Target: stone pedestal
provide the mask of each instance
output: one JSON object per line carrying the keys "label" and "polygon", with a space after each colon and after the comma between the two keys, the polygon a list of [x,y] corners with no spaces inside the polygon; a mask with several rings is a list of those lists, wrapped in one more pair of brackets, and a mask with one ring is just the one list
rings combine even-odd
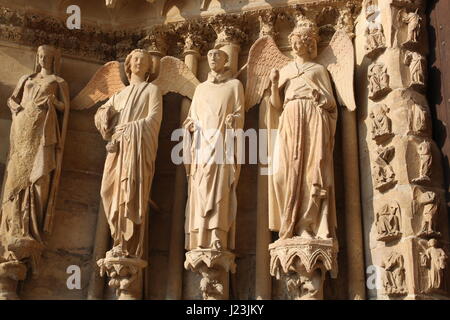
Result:
{"label": "stone pedestal", "polygon": [[186,259],[184,265],[185,269],[200,273],[202,277],[200,284],[200,288],[204,300],[223,300],[228,299],[228,272],[236,273],[235,255],[227,250],[204,249],[195,249],[186,253]]}
{"label": "stone pedestal", "polygon": [[269,245],[269,249],[271,257],[270,266],[271,275],[285,282],[291,299],[296,300],[323,300],[323,284],[326,272],[330,271],[333,278],[337,277],[337,255],[338,249],[335,240],[331,239],[307,239],[299,237],[295,237],[290,239],[279,240]]}
{"label": "stone pedestal", "polygon": [[106,273],[110,279],[108,285],[116,290],[116,294],[119,300],[136,300],[141,299],[141,287],[139,279],[140,279],[142,275],[141,270],[147,266],[146,261],[136,257],[128,257],[117,255],[108,250],[105,258],[98,260],[97,263],[100,269],[100,275],[102,276]]}
{"label": "stone pedestal", "polygon": [[16,260],[0,263],[0,300],[19,300],[17,293],[17,289],[18,281],[24,280],[26,277],[27,269],[25,264]]}

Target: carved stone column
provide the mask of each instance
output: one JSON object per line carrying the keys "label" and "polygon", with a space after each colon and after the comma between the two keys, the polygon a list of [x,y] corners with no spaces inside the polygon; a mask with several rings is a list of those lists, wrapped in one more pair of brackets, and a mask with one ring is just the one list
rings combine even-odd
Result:
{"label": "carved stone column", "polygon": [[[16,239],[18,240],[8,241],[5,250],[8,254],[7,258],[5,259],[0,258],[0,300],[18,300],[17,290],[18,282],[25,280],[28,270],[32,271],[32,276],[36,277],[41,254],[44,248],[43,245],[33,239]],[[1,243],[7,243],[4,238]]]}
{"label": "carved stone column", "polygon": [[[343,173],[344,181],[346,186],[344,194],[345,202],[345,229],[347,254],[348,296],[349,299],[365,299],[364,257],[361,204],[358,156],[359,152],[358,143],[356,111],[351,111],[344,107],[341,111],[342,149],[343,167]],[[337,22],[337,28],[345,31],[354,39],[354,13],[358,10],[350,5],[348,5],[340,9],[340,15]]]}
{"label": "carved stone column", "polygon": [[116,290],[116,294],[119,298],[119,300],[137,300],[142,298],[142,279],[139,278],[142,276],[142,269],[147,266],[147,262],[144,260],[136,258],[128,258],[119,253],[112,252],[112,250],[107,252],[105,258],[98,260],[97,263],[100,269],[100,274],[102,277],[105,273],[110,278],[108,285]]}
{"label": "carved stone column", "polygon": [[[184,230],[185,208],[187,193],[187,189],[186,170],[183,164],[177,166],[175,180],[174,205],[172,211],[172,218],[171,237],[168,268],[169,268],[168,275],[166,298],[172,300],[177,300],[182,299],[182,283],[183,271],[184,249]],[[184,56],[186,65],[190,68],[194,75],[197,75],[198,65],[198,60],[200,56],[200,52],[203,42],[200,34],[200,30],[190,30],[185,36]],[[181,104],[180,117],[180,127],[188,115],[191,101],[184,97]]]}
{"label": "carved stone column", "polygon": [[[257,195],[256,247],[255,280],[255,295],[256,299],[260,299],[267,300],[272,298],[272,279],[270,273],[270,255],[267,249],[271,241],[271,232],[269,229],[268,214],[267,216],[268,206],[268,176],[262,174],[262,170],[267,169],[267,165],[259,164],[258,177],[257,184],[258,188]],[[276,16],[273,12],[259,16],[260,28],[260,32],[259,37],[268,36],[276,37],[276,32],[275,28]],[[260,104],[258,128],[261,130],[267,130],[266,119],[266,104]]]}
{"label": "carved stone column", "polygon": [[298,237],[283,240],[279,240],[269,245],[269,249],[271,257],[270,264],[270,273],[278,280],[283,280],[286,284],[287,290],[292,300],[323,300],[323,284],[326,272],[330,271],[333,278],[337,277],[337,245],[335,241],[331,239],[305,239]]}
{"label": "carved stone column", "polygon": [[229,298],[229,283],[228,278],[229,272],[236,273],[235,255],[229,251],[210,249],[195,249],[186,253],[186,259],[184,263],[185,269],[200,273],[202,277],[200,284],[200,289],[204,300],[225,300]]}
{"label": "carved stone column", "polygon": [[434,299],[448,296],[448,278],[446,266],[448,247],[448,222],[444,204],[443,176],[438,148],[432,138],[430,112],[425,95],[427,43],[425,33],[425,1],[388,0],[384,1],[369,0],[365,1],[357,29],[357,58],[361,108],[360,131],[360,161],[362,169],[362,202],[366,204],[364,208],[364,224],[366,236],[366,266],[375,266],[379,280],[375,283],[369,283],[368,294],[371,299]]}

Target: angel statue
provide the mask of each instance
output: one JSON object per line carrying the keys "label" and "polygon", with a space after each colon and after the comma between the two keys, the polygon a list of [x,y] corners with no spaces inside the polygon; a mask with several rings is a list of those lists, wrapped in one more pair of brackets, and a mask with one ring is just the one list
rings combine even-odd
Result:
{"label": "angel statue", "polygon": [[335,239],[336,218],[334,194],[333,152],[337,115],[337,105],[328,71],[334,80],[340,104],[351,110],[355,109],[353,90],[353,78],[354,58],[352,41],[345,32],[336,31],[330,43],[317,57],[318,29],[315,23],[301,15],[297,19],[296,25],[289,37],[294,56],[293,60],[289,59],[280,52],[272,38],[267,36],[257,40],[250,50],[248,64],[246,107],[250,108],[261,101],[266,105],[266,123],[270,136],[273,129],[279,129],[276,138],[269,136],[274,142],[274,146],[269,151],[273,172],[269,176],[269,228],[273,231],[278,231],[280,240],[298,237],[305,239]]}
{"label": "angel statue", "polygon": [[68,85],[65,80],[58,76],[59,72],[61,54],[58,48],[47,45],[40,45],[37,50],[34,72],[24,76],[20,79],[12,95],[7,102],[12,114],[12,121],[10,135],[10,147],[4,185],[0,214],[0,233],[3,237],[2,242],[6,256],[4,258],[9,261],[25,261],[30,263],[34,274],[36,274],[38,258],[44,245],[44,233],[51,231],[56,195],[61,169],[62,157],[68,119],[70,103]]}
{"label": "angel statue", "polygon": [[[160,62],[160,71],[158,76],[152,83],[148,82],[152,68],[152,58],[146,50],[135,49],[127,57],[124,64],[125,72],[129,82],[127,86],[121,81],[120,62],[109,62],[98,71],[73,101],[74,109],[86,109],[103,100],[110,99],[99,108],[95,116],[95,125],[107,143],[107,152],[101,188],[101,197],[113,240],[113,248],[106,254],[106,258],[98,261],[102,273],[105,267],[110,276],[118,277],[121,272],[108,270],[111,266],[107,261],[128,261],[133,259],[142,262],[145,228],[152,181],[154,175],[160,125],[162,120],[162,96],[170,91],[192,98],[196,86],[199,82],[183,62],[173,57],[164,57]],[[122,290],[128,279],[121,281],[112,281]],[[147,265],[141,263],[140,267]]]}

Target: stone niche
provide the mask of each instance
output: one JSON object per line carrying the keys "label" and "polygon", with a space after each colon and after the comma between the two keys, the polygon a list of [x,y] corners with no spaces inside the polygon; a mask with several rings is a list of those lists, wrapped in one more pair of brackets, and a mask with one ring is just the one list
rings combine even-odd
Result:
{"label": "stone niche", "polygon": [[[42,44],[56,45],[62,49],[61,77],[69,84],[70,98],[74,98],[103,64],[112,60],[123,61],[127,53],[136,48],[143,48],[151,52],[154,63],[167,54],[188,61],[185,57],[194,51],[196,74],[200,82],[207,80],[209,69],[206,53],[221,41],[228,44],[234,57],[229,65],[237,71],[246,65],[250,47],[262,35],[272,35],[281,51],[292,58],[288,37],[295,24],[294,14],[301,13],[314,19],[318,26],[321,40],[318,44],[319,53],[325,49],[336,30],[345,30],[353,39],[356,53],[355,92],[358,99],[355,128],[343,126],[343,112],[339,108],[334,151],[335,194],[337,227],[335,261],[339,271],[324,275],[323,299],[344,299],[365,298],[365,269],[370,265],[395,265],[395,270],[383,275],[387,287],[368,291],[370,299],[384,299],[423,296],[438,297],[447,296],[445,284],[438,291],[429,290],[426,258],[422,267],[413,262],[428,253],[426,242],[434,235],[421,236],[425,202],[419,203],[425,192],[433,192],[437,201],[444,203],[438,151],[431,137],[432,130],[427,102],[422,94],[424,86],[411,85],[413,56],[406,65],[403,51],[425,53],[426,39],[415,33],[416,38],[408,40],[408,13],[415,12],[414,1],[392,1],[391,7],[383,7],[383,1],[300,0],[246,1],[235,0],[161,1],[98,1],[76,0],[69,3],[81,7],[81,30],[68,30],[65,26],[67,1],[23,0],[13,2],[0,0],[0,161],[0,181],[4,180],[8,152],[11,115],[6,103],[20,77],[33,72],[36,48]],[[17,290],[21,299],[117,299],[115,292],[98,273],[97,260],[103,257],[111,243],[101,204],[100,191],[105,155],[105,143],[95,127],[94,118],[98,104],[87,110],[72,110],[70,114],[52,233],[45,236],[39,275],[22,280]],[[184,255],[183,246],[174,248],[174,230],[180,230],[184,242],[183,228],[174,229],[174,225],[184,222],[185,193],[178,193],[186,181],[169,157],[175,142],[170,140],[172,131],[179,127],[183,117],[183,97],[170,93],[163,97],[163,115],[153,182],[144,255],[149,264],[139,277],[143,299],[202,299],[199,283],[203,280],[201,275],[184,269],[174,255]],[[237,194],[237,211],[235,247],[235,273],[230,273],[227,279],[230,299],[252,300],[261,297],[260,282],[266,283],[265,299],[289,299],[289,293],[284,283],[270,277],[268,244],[277,240],[278,234],[259,230],[258,215],[268,213],[262,204],[267,201],[257,164],[242,164]],[[348,191],[361,196],[362,209],[358,199],[355,210],[363,219],[363,237],[358,250],[349,251],[353,225],[346,219],[349,205],[346,201]],[[346,179],[346,129],[359,136],[359,149],[354,149],[356,177],[361,172],[361,182],[350,187]],[[423,176],[418,151],[423,140],[430,142],[433,160],[429,183],[414,180]],[[375,188],[372,173],[376,156],[385,172],[388,168],[396,176],[379,188]],[[258,129],[263,125],[260,106],[255,106],[246,113],[245,129]],[[371,10],[379,12],[374,31],[385,33],[367,44],[366,22]],[[68,268],[74,264],[81,269],[81,289],[67,288]],[[444,243],[449,239],[444,206],[439,206],[439,239]],[[397,22],[398,11],[403,8],[401,30],[397,46],[391,38],[391,30]],[[357,285],[351,268],[353,254],[361,276]],[[244,69],[237,78],[245,85],[247,74]],[[267,245],[261,250],[261,238],[266,238]],[[255,272],[261,262],[268,267]],[[354,287],[360,288],[361,295],[354,294]],[[369,73],[374,75],[372,90]],[[445,271],[442,283],[449,281]],[[392,148],[392,152],[376,151]]]}

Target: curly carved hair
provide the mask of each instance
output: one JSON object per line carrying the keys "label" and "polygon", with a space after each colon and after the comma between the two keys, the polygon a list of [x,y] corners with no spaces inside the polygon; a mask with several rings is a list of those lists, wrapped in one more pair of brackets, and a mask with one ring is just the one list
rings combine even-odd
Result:
{"label": "curly carved hair", "polygon": [[299,37],[305,45],[310,46],[312,41],[314,41],[316,46],[320,39],[319,30],[315,23],[304,16],[300,14],[296,19],[296,25],[293,30],[289,35],[288,39],[290,44],[292,45],[292,40],[294,36]]}
{"label": "curly carved hair", "polygon": [[131,60],[134,54],[137,53],[141,53],[145,55],[147,57],[149,65],[149,69],[147,73],[145,78],[147,81],[150,76],[152,67],[152,58],[149,52],[145,50],[141,49],[134,49],[132,52],[127,55],[124,65],[125,69],[125,72],[128,79],[130,82],[131,76]]}

